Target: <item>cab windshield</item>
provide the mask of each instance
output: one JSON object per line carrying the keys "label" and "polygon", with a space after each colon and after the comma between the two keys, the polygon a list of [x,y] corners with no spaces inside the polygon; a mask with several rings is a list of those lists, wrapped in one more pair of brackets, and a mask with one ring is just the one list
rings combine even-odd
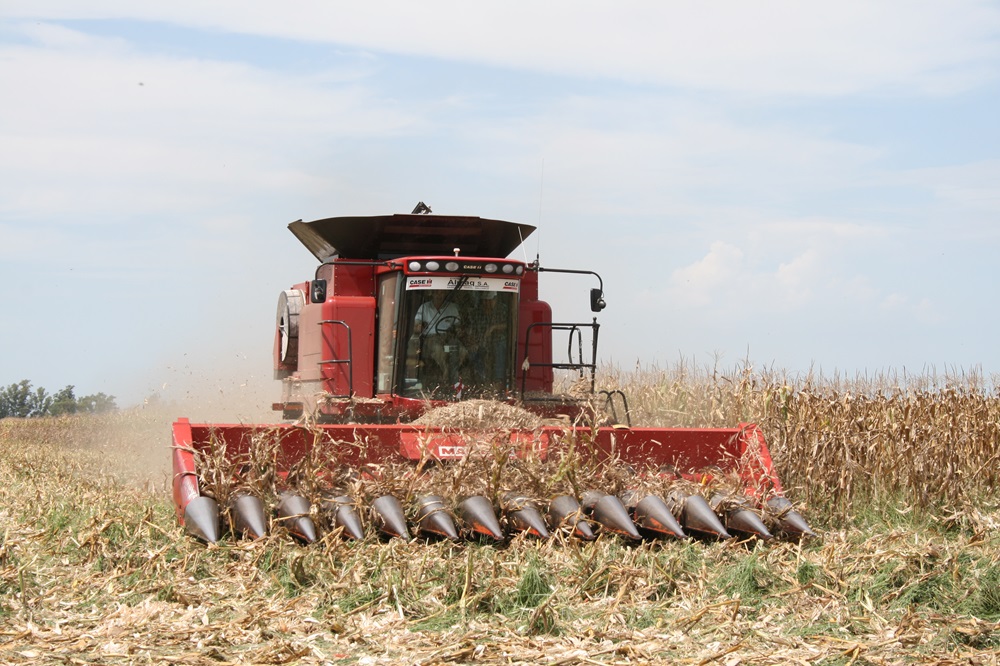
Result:
{"label": "cab windshield", "polygon": [[399,391],[403,396],[442,400],[455,400],[474,397],[503,398],[513,387],[513,364],[516,338],[517,284],[497,279],[458,277],[442,283],[409,279],[401,291],[400,328],[403,333],[402,363],[396,366],[403,373]]}

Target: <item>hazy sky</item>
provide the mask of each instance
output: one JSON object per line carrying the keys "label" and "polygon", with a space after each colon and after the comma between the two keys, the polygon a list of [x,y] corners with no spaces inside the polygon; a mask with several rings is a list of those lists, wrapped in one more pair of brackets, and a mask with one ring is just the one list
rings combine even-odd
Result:
{"label": "hazy sky", "polygon": [[[0,1],[0,386],[26,378],[53,391],[72,383],[80,393],[112,392],[123,405],[179,390],[235,391],[259,383],[272,399],[270,359],[277,294],[313,274],[314,260],[285,227],[291,220],[408,211],[421,199],[437,212],[507,219],[539,226],[518,258],[539,256],[545,266],[599,270],[609,305],[601,317],[602,360],[628,367],[686,359],[731,368],[747,357],[757,366],[829,373],[974,369],[1000,374],[997,253],[1000,239],[1000,3],[975,1],[709,2],[451,2],[218,2],[22,1]],[[562,320],[586,318],[590,279],[543,275],[542,291]]]}

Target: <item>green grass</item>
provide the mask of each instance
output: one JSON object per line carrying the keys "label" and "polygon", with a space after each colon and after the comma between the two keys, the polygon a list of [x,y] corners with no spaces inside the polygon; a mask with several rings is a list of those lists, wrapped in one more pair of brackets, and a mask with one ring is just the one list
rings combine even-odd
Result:
{"label": "green grass", "polygon": [[511,601],[518,607],[528,609],[535,609],[552,595],[553,589],[550,579],[550,575],[545,571],[544,566],[537,553],[529,553],[523,566],[524,570],[518,583]]}
{"label": "green grass", "polygon": [[731,597],[737,597],[753,606],[776,587],[774,576],[760,560],[755,553],[738,556],[715,580],[715,587],[721,594]]}
{"label": "green grass", "polygon": [[983,571],[973,585],[972,592],[966,605],[967,612],[987,622],[1000,622],[1000,565],[993,565]]}

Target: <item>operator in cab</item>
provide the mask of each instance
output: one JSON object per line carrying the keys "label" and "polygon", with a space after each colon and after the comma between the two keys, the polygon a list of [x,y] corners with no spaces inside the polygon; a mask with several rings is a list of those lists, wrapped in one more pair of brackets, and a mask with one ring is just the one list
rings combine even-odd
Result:
{"label": "operator in cab", "polygon": [[436,365],[444,382],[453,383],[457,378],[457,368],[464,359],[460,358],[462,353],[456,337],[457,332],[462,320],[458,306],[453,301],[445,299],[449,292],[445,290],[433,290],[430,300],[424,302],[418,309],[414,319],[415,323],[414,331],[424,343],[422,346],[430,360]]}

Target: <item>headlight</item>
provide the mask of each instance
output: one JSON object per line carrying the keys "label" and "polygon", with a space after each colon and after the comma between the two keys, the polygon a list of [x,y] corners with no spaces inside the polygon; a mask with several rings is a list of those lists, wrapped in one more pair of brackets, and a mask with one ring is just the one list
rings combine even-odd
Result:
{"label": "headlight", "polygon": [[417,272],[421,270],[421,266],[420,262],[416,261],[411,261],[408,265],[409,270],[412,272]]}
{"label": "headlight", "polygon": [[502,266],[502,270],[505,274],[509,274],[513,273],[514,269],[514,265],[506,264]]}
{"label": "headlight", "polygon": [[456,262],[449,262],[445,265],[445,269],[448,271],[458,271],[460,265]]}
{"label": "headlight", "polygon": [[485,265],[484,270],[488,273],[495,273],[498,269],[498,268],[497,264],[491,263]]}
{"label": "headlight", "polygon": [[516,268],[516,271],[515,271],[517,275],[522,275],[524,270],[523,266],[518,265]]}
{"label": "headlight", "polygon": [[439,270],[440,264],[436,261],[427,261],[426,267],[428,271],[435,271]]}

